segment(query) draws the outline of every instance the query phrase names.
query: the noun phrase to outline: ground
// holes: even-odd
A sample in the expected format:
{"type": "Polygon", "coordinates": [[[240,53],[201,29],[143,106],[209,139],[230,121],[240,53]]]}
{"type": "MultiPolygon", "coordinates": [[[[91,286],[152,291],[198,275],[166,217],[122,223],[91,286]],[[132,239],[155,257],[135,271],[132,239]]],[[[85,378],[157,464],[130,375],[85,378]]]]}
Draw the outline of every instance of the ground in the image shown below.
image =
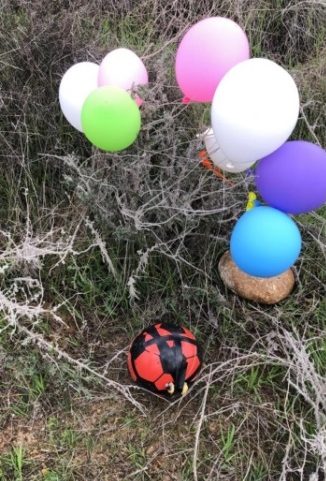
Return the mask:
{"type": "Polygon", "coordinates": [[[173,70],[176,46],[187,27],[207,15],[225,15],[239,22],[249,36],[253,56],[267,57],[283,65],[297,81],[301,99],[300,117],[293,138],[307,139],[325,147],[326,51],[326,4],[321,1],[190,0],[90,1],[0,0],[0,107],[1,170],[0,183],[0,481],[146,480],[156,481],[322,481],[326,473],[326,393],[325,208],[295,218],[305,239],[302,254],[296,265],[297,284],[292,296],[277,306],[266,307],[241,300],[224,287],[216,271],[219,258],[227,248],[232,227],[245,208],[248,192],[254,188],[250,175],[227,176],[230,183],[199,166],[198,153],[203,147],[197,135],[209,126],[209,105],[183,105],[173,70]],[[142,108],[142,131],[135,145],[120,154],[106,154],[96,149],[61,116],[57,89],[64,71],[77,61],[90,60],[99,62],[108,51],[119,46],[129,47],[142,57],[150,72],[150,85],[141,93],[146,100],[142,108]],[[201,375],[185,398],[171,402],[146,393],[131,383],[126,368],[126,356],[131,339],[146,325],[164,320],[172,320],[193,329],[204,348],[205,362],[201,375]]]}

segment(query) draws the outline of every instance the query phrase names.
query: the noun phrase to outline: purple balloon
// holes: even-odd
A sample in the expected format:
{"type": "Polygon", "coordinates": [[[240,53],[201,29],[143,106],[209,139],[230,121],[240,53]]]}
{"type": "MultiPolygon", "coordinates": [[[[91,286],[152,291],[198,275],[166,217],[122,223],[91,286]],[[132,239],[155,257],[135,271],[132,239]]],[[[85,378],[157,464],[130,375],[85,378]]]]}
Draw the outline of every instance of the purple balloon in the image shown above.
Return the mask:
{"type": "Polygon", "coordinates": [[[326,202],[326,151],[320,147],[312,143],[305,141],[288,141],[275,151],[261,160],[256,168],[255,177],[256,184],[258,191],[266,203],[271,206],[287,213],[294,214],[304,213],[318,208],[326,202]]]}

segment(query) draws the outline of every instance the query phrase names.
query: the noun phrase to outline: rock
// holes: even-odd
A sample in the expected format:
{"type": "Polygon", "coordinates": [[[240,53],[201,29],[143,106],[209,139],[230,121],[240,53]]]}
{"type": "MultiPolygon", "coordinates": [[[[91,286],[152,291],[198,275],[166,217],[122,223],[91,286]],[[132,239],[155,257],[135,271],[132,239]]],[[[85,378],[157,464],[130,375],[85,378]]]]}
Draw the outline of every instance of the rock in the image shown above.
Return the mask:
{"type": "Polygon", "coordinates": [[[292,291],[295,284],[295,278],[293,269],[291,269],[278,276],[267,278],[254,277],[247,274],[240,270],[235,264],[232,259],[229,250],[222,255],[218,267],[219,273],[225,285],[238,295],[246,299],[265,304],[275,304],[288,297],[292,291]]]}

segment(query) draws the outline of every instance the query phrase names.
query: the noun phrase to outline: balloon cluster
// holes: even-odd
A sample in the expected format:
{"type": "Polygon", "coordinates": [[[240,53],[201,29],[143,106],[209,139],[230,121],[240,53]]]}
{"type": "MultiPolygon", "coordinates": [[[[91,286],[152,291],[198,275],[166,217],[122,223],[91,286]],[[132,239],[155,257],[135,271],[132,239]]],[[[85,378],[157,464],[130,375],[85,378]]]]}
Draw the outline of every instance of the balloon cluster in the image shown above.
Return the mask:
{"type": "MultiPolygon", "coordinates": [[[[303,213],[319,207],[326,202],[326,152],[320,146],[304,141],[288,141],[298,121],[300,102],[297,86],[290,74],[278,64],[266,58],[250,58],[249,41],[244,31],[232,20],[221,17],[211,17],[198,22],[188,30],[182,39],[177,51],[175,68],[177,81],[184,95],[183,102],[211,102],[211,127],[203,136],[208,153],[215,166],[232,173],[245,171],[258,161],[255,176],[257,188],[266,205],[253,208],[241,217],[234,228],[231,238],[231,255],[237,266],[249,275],[261,277],[271,277],[283,273],[296,261],[301,249],[301,236],[298,228],[289,215],[303,213]]],[[[143,100],[133,92],[136,87],[149,83],[147,71],[141,59],[131,50],[120,48],[109,52],[100,65],[90,62],[83,62],[73,65],[62,78],[59,91],[60,105],[67,120],[96,146],[106,151],[115,152],[125,149],[135,141],[140,130],[141,118],[139,108],[143,100]]]]}
{"type": "Polygon", "coordinates": [[[215,166],[232,173],[245,171],[259,161],[255,174],[257,190],[267,205],[259,205],[245,213],[236,224],[231,237],[231,255],[237,266],[249,275],[260,277],[271,277],[281,274],[290,268],[299,256],[301,248],[301,236],[298,227],[288,214],[301,214],[315,209],[326,203],[326,152],[320,146],[304,141],[288,141],[298,120],[300,103],[298,90],[294,80],[288,72],[276,63],[265,58],[249,58],[249,42],[243,30],[232,20],[220,17],[213,17],[202,20],[191,27],[182,39],[177,52],[176,63],[176,77],[184,96],[183,102],[211,102],[211,119],[212,127],[203,134],[206,150],[215,166]]]}
{"type": "Polygon", "coordinates": [[[135,88],[148,83],[148,74],[146,68],[140,58],[131,50],[124,48],[119,48],[108,53],[99,66],[92,62],[80,62],[69,68],[62,78],[59,89],[59,99],[62,112],[70,124],[84,134],[91,143],[103,150],[111,152],[121,151],[131,145],[137,138],[141,125],[141,118],[139,108],[143,100],[137,95],[132,96],[135,88]]]}

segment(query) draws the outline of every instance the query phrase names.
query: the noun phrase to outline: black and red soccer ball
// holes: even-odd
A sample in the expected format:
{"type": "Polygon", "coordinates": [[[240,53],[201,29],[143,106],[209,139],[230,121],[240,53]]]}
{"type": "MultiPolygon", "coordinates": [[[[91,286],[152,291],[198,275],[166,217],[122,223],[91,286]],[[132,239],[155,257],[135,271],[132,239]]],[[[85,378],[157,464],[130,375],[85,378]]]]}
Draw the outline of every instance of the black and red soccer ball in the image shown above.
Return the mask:
{"type": "Polygon", "coordinates": [[[128,368],[132,379],[136,382],[149,390],[163,394],[175,394],[173,393],[185,394],[188,389],[188,383],[192,381],[201,368],[202,362],[202,357],[201,350],[194,335],[187,328],[167,323],[158,323],[143,330],[134,340],[130,348],[128,355],[128,368]]]}

